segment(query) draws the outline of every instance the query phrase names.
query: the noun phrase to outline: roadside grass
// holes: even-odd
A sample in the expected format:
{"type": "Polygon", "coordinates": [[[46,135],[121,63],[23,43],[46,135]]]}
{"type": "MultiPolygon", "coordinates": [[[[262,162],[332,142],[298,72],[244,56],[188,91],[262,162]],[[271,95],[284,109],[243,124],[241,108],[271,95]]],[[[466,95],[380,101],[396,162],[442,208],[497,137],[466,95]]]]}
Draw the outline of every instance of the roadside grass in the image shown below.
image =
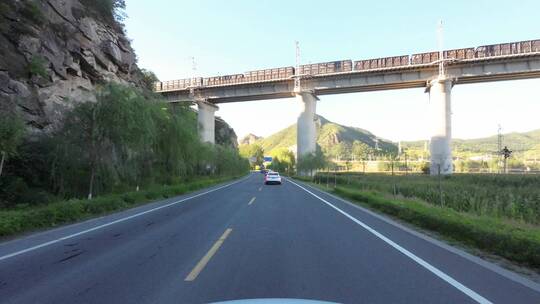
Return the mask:
{"type": "MultiPolygon", "coordinates": [[[[338,186],[353,186],[364,191],[375,191],[417,200],[421,200],[432,205],[447,207],[459,212],[464,212],[476,215],[512,220],[538,226],[540,222],[540,175],[480,174],[454,174],[440,179],[427,175],[411,174],[407,175],[371,174],[353,173],[346,173],[330,174],[329,179],[332,185],[335,179],[338,186]]],[[[320,183],[326,183],[326,174],[318,173],[314,179],[320,183]]]]}
{"type": "Polygon", "coordinates": [[[44,206],[32,207],[0,211],[0,238],[11,236],[40,229],[50,228],[92,218],[135,207],[158,200],[176,196],[238,178],[239,176],[231,176],[227,177],[205,178],[176,185],[154,186],[144,190],[119,194],[112,194],[97,197],[91,200],[85,199],[73,199],[51,203],[44,206]]]}
{"type": "MultiPolygon", "coordinates": [[[[354,186],[340,185],[334,188],[329,189],[313,184],[322,190],[330,192],[347,199],[359,205],[384,213],[422,228],[436,232],[443,237],[508,259],[519,264],[530,266],[536,269],[540,269],[540,227],[534,226],[493,217],[476,215],[464,212],[459,212],[451,208],[431,205],[425,202],[415,199],[394,199],[386,197],[384,193],[372,190],[363,191],[354,186]]],[[[311,180],[300,179],[307,182],[311,180]]]]}

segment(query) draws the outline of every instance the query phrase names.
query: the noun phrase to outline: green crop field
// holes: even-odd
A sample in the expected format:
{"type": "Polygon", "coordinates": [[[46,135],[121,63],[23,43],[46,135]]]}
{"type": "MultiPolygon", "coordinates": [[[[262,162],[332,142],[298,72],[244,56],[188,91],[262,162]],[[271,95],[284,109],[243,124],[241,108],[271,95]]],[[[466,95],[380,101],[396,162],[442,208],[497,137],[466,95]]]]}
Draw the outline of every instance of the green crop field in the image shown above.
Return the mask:
{"type": "MultiPolygon", "coordinates": [[[[374,191],[407,198],[419,199],[433,205],[448,207],[459,212],[465,212],[477,215],[488,216],[536,225],[540,225],[540,175],[455,174],[449,177],[438,178],[425,175],[404,175],[372,174],[338,173],[336,179],[337,184],[347,184],[361,190],[374,191]]],[[[328,182],[324,173],[316,176],[315,181],[323,184],[328,182]]],[[[333,185],[334,181],[334,175],[330,174],[329,183],[333,185]]]]}

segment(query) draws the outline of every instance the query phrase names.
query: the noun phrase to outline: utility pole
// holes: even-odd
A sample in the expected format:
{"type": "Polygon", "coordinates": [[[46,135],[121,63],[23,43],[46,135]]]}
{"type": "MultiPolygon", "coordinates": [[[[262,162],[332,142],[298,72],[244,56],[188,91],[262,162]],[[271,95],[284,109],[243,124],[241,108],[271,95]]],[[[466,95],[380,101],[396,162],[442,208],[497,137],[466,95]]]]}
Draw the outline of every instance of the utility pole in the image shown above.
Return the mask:
{"type": "Polygon", "coordinates": [[[363,170],[364,175],[366,172],[366,163],[365,159],[362,160],[363,170]]]}
{"type": "Polygon", "coordinates": [[[440,206],[442,207],[444,203],[443,198],[442,186],[441,175],[441,166],[439,161],[438,168],[438,186],[440,202],[440,206]]]}
{"type": "Polygon", "coordinates": [[[0,176],[1,176],[3,169],[4,164],[6,156],[6,152],[2,151],[0,153],[1,153],[0,168],[0,176]]]}
{"type": "Polygon", "coordinates": [[[511,156],[512,152],[512,151],[507,148],[507,146],[506,146],[502,149],[501,154],[503,155],[504,159],[504,172],[506,175],[507,171],[507,159],[511,156]]]}
{"type": "Polygon", "coordinates": [[[326,188],[330,187],[329,186],[329,180],[330,170],[329,165],[327,165],[327,169],[326,180],[326,188]]]}
{"type": "Polygon", "coordinates": [[[439,77],[444,77],[445,75],[444,64],[444,60],[443,41],[443,24],[442,20],[439,20],[438,31],[438,38],[439,58],[439,77]]]}
{"type": "Polygon", "coordinates": [[[408,169],[407,154],[405,150],[404,154],[405,160],[405,174],[407,177],[408,173],[408,169]]]}
{"type": "Polygon", "coordinates": [[[195,57],[193,56],[191,57],[192,71],[192,76],[190,84],[190,95],[193,99],[195,96],[196,77],[196,64],[195,57]]]}
{"type": "Polygon", "coordinates": [[[337,186],[337,174],[336,169],[337,169],[335,165],[334,170],[334,188],[338,187],[337,186]]]}
{"type": "Polygon", "coordinates": [[[296,53],[295,63],[295,67],[294,76],[295,74],[294,81],[294,91],[298,93],[302,92],[301,91],[300,71],[300,57],[301,55],[300,50],[299,41],[295,41],[296,53]]]}
{"type": "Polygon", "coordinates": [[[393,194],[394,200],[396,197],[396,179],[394,175],[394,163],[395,157],[393,156],[391,156],[391,166],[393,186],[393,194]]]}
{"type": "Polygon", "coordinates": [[[500,124],[498,126],[498,145],[497,149],[498,155],[498,169],[499,167],[498,173],[502,173],[501,166],[502,168],[502,151],[503,151],[502,147],[503,137],[502,132],[502,128],[500,124]]]}
{"type": "Polygon", "coordinates": [[[391,164],[391,175],[394,176],[394,156],[392,155],[390,156],[391,164]]]}

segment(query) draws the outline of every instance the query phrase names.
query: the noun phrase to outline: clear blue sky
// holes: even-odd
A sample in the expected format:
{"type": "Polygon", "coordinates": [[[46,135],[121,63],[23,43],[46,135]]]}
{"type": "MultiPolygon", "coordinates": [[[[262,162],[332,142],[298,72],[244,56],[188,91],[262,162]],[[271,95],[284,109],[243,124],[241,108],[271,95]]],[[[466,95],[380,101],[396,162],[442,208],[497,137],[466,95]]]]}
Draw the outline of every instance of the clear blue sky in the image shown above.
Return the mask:
{"type": "MultiPolygon", "coordinates": [[[[437,49],[436,25],[440,18],[444,23],[444,47],[448,49],[540,38],[540,0],[502,1],[290,1],[256,1],[164,0],[142,1],[128,0],[126,25],[128,34],[138,55],[140,66],[154,71],[161,80],[185,78],[193,76],[190,56],[196,57],[196,76],[226,75],[259,69],[295,65],[294,40],[301,41],[302,63],[349,59],[353,60],[423,52],[437,49]]],[[[474,85],[455,86],[453,90],[453,134],[455,138],[473,138],[495,134],[499,122],[505,131],[525,131],[540,128],[540,79],[474,85]]],[[[421,89],[392,91],[323,96],[318,104],[317,112],[335,122],[365,128],[380,136],[393,140],[429,139],[427,112],[428,95],[421,89]]],[[[293,99],[221,104],[217,113],[232,125],[240,137],[248,133],[266,136],[295,122],[299,110],[293,99]]]]}

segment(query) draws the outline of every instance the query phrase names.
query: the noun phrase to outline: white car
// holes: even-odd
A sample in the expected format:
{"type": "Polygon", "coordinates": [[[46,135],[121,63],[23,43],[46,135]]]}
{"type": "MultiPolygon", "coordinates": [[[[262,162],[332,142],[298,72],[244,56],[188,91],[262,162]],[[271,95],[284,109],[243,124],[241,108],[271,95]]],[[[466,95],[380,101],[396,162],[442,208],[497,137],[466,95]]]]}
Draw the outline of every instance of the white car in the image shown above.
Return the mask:
{"type": "Polygon", "coordinates": [[[272,172],[268,172],[265,177],[265,183],[266,185],[271,184],[277,184],[281,185],[282,181],[280,176],[278,172],[270,171],[272,172]]]}

